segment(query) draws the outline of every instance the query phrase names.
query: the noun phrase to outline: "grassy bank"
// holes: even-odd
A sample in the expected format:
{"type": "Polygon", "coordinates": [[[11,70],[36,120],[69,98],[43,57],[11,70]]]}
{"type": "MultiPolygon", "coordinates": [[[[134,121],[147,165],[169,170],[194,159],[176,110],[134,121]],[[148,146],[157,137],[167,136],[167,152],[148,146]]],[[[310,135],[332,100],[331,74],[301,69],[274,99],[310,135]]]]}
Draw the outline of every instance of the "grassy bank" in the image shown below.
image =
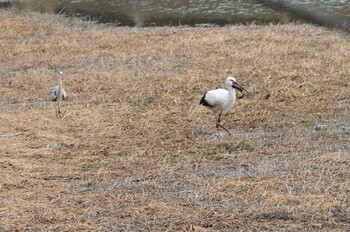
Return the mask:
{"type": "Polygon", "coordinates": [[[283,230],[298,231],[316,230],[321,231],[344,231],[350,227],[350,57],[350,42],[348,37],[338,32],[308,25],[235,26],[216,28],[117,28],[74,21],[57,16],[1,11],[0,16],[0,110],[0,229],[4,231],[164,231],[168,230],[211,231],[283,230]],[[224,118],[225,127],[233,129],[234,137],[213,138],[215,123],[210,111],[198,105],[205,90],[221,86],[228,75],[235,75],[237,79],[251,94],[238,101],[232,113],[224,118]],[[47,100],[49,88],[57,82],[55,74],[49,69],[52,64],[64,71],[63,83],[70,96],[69,100],[62,103],[63,116],[60,120],[55,114],[55,104],[47,100]]]}

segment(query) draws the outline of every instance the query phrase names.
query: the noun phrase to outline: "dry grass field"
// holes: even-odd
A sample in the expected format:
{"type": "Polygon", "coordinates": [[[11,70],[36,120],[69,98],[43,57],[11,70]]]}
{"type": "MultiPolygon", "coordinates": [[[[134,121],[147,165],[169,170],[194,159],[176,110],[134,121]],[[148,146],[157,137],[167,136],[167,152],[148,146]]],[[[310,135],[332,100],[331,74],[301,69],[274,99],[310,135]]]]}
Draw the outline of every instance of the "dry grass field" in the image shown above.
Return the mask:
{"type": "Polygon", "coordinates": [[[213,28],[168,27],[130,28],[107,26],[56,16],[2,10],[0,16],[0,231],[240,231],[345,231],[350,229],[350,42],[349,35],[310,25],[241,25],[213,28]],[[234,136],[216,136],[215,123],[211,112],[198,103],[206,90],[223,86],[227,75],[233,75],[251,94],[237,102],[232,112],[223,119],[224,125],[233,130],[234,136]],[[56,103],[48,101],[48,90],[58,82],[51,65],[62,69],[64,86],[70,96],[68,101],[62,103],[63,117],[58,119],[55,113],[56,103]]]}

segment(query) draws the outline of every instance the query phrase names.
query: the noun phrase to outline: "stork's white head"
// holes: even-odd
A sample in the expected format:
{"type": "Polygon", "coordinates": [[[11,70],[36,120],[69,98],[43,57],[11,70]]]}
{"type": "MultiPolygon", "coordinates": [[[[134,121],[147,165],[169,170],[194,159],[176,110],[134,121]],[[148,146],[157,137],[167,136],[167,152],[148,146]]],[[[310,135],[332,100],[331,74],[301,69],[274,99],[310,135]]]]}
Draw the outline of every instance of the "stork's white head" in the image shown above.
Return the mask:
{"type": "MultiPolygon", "coordinates": [[[[234,77],[230,76],[226,79],[226,83],[227,89],[233,89],[233,88],[238,90],[243,94],[243,91],[247,92],[248,93],[236,80],[234,77]]],[[[242,94],[242,98],[243,96],[242,94]]]]}
{"type": "Polygon", "coordinates": [[[235,77],[231,76],[229,76],[228,78],[227,76],[226,83],[226,87],[229,88],[233,88],[233,83],[236,83],[236,81],[235,77]]]}

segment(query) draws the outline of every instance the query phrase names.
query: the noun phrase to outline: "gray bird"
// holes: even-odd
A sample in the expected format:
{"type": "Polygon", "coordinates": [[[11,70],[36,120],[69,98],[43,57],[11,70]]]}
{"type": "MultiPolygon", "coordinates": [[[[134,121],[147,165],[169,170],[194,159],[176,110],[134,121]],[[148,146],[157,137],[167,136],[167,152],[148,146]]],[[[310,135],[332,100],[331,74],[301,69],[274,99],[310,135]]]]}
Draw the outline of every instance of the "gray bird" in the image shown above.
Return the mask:
{"type": "Polygon", "coordinates": [[[56,85],[50,88],[49,97],[50,100],[53,101],[57,101],[58,107],[58,113],[61,113],[60,108],[59,102],[62,100],[67,100],[68,96],[66,92],[63,88],[62,81],[62,77],[63,73],[62,71],[58,71],[58,85],[56,85]]]}

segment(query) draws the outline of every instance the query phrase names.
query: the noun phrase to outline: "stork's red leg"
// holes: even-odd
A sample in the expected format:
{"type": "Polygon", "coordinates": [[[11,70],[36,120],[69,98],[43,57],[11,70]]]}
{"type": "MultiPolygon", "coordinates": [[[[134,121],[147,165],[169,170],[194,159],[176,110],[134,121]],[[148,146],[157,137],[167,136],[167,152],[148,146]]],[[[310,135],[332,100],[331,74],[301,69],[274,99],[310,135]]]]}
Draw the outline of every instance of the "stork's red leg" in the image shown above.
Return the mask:
{"type": "Polygon", "coordinates": [[[220,132],[220,126],[219,121],[216,121],[216,131],[219,132],[220,132]]]}
{"type": "Polygon", "coordinates": [[[216,124],[217,128],[217,131],[220,131],[219,127],[223,128],[228,134],[229,135],[231,136],[232,135],[231,131],[230,131],[219,123],[221,122],[220,116],[221,118],[221,114],[220,112],[217,122],[217,126],[216,124]]]}
{"type": "Polygon", "coordinates": [[[216,121],[216,130],[219,134],[220,130],[220,121],[221,113],[220,113],[216,121]]]}
{"type": "Polygon", "coordinates": [[[231,136],[232,135],[231,131],[226,128],[220,124],[218,125],[225,130],[228,134],[229,135],[231,136]]]}

